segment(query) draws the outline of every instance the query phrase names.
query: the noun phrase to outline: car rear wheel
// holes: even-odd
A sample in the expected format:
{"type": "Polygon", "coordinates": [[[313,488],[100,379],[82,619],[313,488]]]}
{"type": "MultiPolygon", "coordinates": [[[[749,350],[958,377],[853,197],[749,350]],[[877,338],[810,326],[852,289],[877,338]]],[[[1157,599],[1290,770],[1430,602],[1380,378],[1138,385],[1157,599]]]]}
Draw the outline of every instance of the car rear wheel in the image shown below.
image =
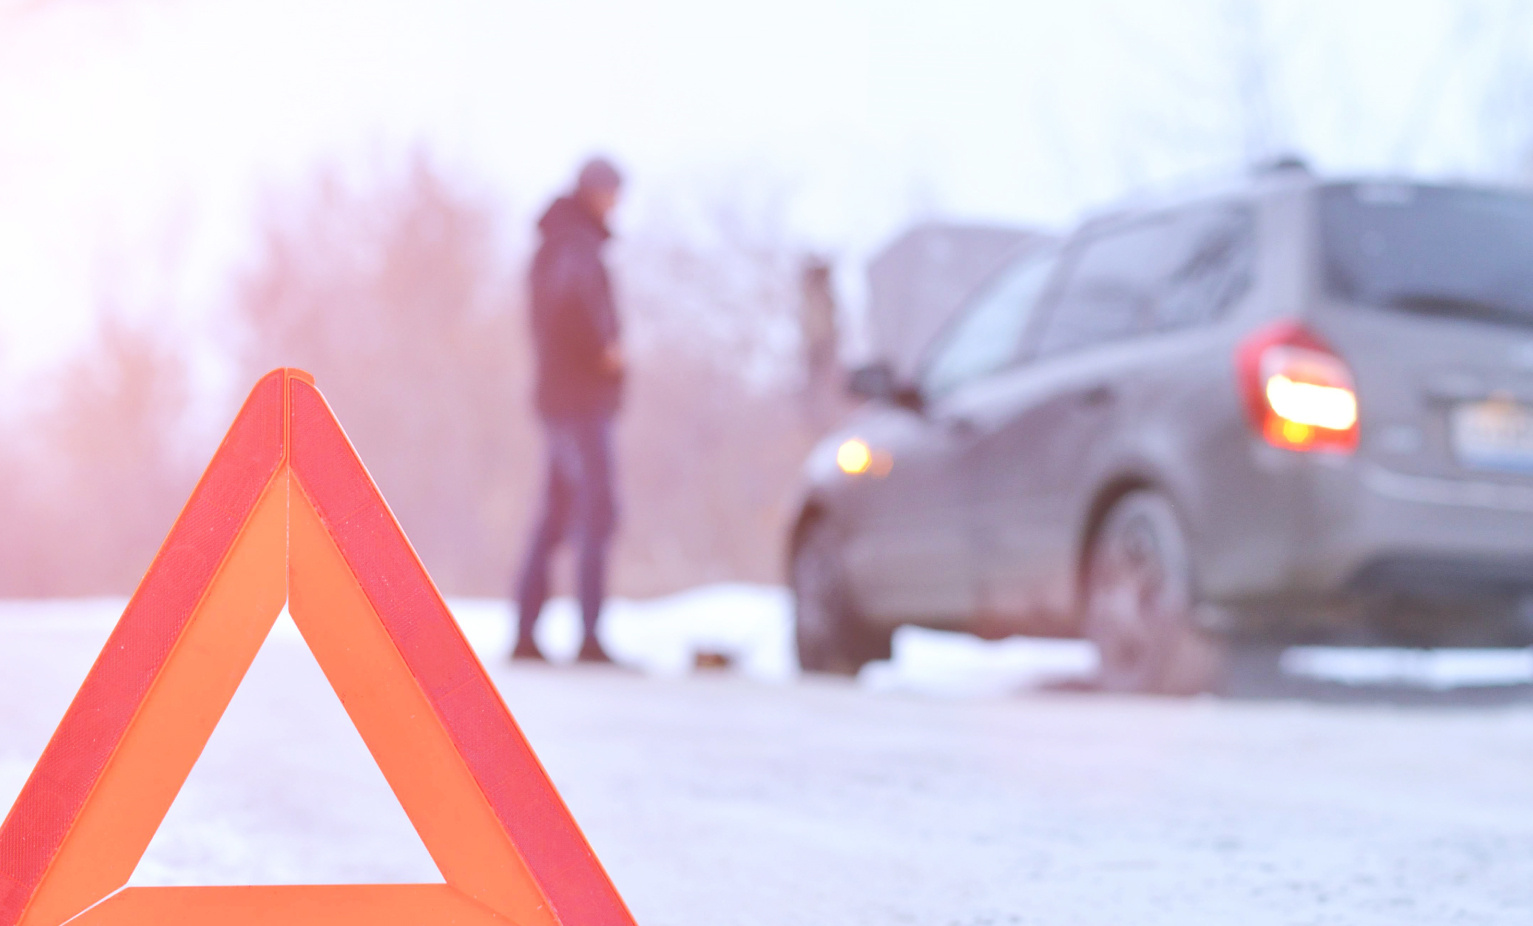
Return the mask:
{"type": "Polygon", "coordinates": [[[1186,539],[1173,507],[1164,496],[1141,489],[1127,494],[1112,506],[1091,544],[1084,581],[1085,602],[1084,627],[1086,635],[1097,646],[1100,659],[1099,680],[1103,688],[1114,691],[1186,695],[1218,689],[1223,681],[1227,659],[1225,641],[1198,628],[1192,619],[1196,599],[1186,539]]]}
{"type": "Polygon", "coordinates": [[[841,556],[839,539],[828,520],[816,519],[804,529],[792,555],[791,576],[795,615],[795,635],[800,666],[804,671],[853,675],[870,660],[890,658],[892,632],[867,627],[856,615],[852,607],[841,556]]]}

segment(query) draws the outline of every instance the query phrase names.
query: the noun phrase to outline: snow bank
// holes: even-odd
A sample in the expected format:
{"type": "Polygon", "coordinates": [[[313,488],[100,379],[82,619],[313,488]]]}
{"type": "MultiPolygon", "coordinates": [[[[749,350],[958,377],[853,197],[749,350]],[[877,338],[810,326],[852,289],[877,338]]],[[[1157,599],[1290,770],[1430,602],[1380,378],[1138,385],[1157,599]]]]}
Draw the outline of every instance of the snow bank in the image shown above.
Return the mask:
{"type": "Polygon", "coordinates": [[[1282,655],[1282,665],[1286,674],[1354,685],[1399,685],[1441,690],[1470,686],[1516,685],[1533,683],[1533,649],[1484,649],[1420,650],[1389,648],[1363,649],[1320,647],[1293,647],[1282,655]]]}

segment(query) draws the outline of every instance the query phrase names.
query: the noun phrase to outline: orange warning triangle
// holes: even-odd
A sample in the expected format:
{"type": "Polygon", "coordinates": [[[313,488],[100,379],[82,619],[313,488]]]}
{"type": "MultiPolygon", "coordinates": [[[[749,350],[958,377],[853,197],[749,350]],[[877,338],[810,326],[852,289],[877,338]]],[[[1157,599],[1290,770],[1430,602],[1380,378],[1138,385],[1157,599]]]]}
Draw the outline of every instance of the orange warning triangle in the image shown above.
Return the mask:
{"type": "Polygon", "coordinates": [[[516,924],[520,926],[633,926],[630,914],[471,650],[311,378],[298,370],[275,370],[252,391],[0,829],[0,926],[148,926],[152,924],[411,924],[516,924]],[[284,603],[442,874],[444,884],[330,885],[123,888],[270,630],[284,603]]]}

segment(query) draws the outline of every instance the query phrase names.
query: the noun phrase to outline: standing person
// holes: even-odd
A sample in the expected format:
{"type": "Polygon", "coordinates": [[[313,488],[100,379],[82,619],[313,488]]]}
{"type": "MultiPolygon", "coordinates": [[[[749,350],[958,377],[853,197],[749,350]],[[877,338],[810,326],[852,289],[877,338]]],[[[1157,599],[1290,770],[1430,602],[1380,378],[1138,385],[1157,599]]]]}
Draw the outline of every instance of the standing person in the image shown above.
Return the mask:
{"type": "Polygon", "coordinates": [[[604,596],[606,557],[616,518],[611,450],[612,423],[618,409],[624,370],[617,316],[601,249],[610,235],[606,222],[618,199],[622,176],[608,160],[594,157],[581,168],[573,191],[555,200],[537,224],[543,238],[530,269],[531,320],[537,370],[535,400],[546,438],[547,474],[542,506],[515,589],[519,618],[518,638],[512,659],[543,659],[532,632],[547,595],[549,560],[561,540],[570,539],[578,553],[577,584],[585,636],[578,658],[584,662],[611,662],[595,634],[604,596]]]}

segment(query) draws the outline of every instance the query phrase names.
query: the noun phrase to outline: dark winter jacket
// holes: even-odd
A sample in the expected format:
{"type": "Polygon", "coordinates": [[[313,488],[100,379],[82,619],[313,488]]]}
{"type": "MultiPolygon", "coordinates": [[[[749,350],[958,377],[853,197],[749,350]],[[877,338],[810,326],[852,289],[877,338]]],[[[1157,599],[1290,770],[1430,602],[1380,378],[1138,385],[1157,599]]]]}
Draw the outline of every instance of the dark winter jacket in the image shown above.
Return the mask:
{"type": "Polygon", "coordinates": [[[618,343],[619,329],[609,279],[599,251],[610,236],[602,222],[576,200],[564,196],[553,203],[538,224],[543,239],[530,271],[531,317],[537,365],[535,402],[543,417],[579,417],[614,414],[619,404],[622,377],[606,368],[605,352],[618,343]]]}

